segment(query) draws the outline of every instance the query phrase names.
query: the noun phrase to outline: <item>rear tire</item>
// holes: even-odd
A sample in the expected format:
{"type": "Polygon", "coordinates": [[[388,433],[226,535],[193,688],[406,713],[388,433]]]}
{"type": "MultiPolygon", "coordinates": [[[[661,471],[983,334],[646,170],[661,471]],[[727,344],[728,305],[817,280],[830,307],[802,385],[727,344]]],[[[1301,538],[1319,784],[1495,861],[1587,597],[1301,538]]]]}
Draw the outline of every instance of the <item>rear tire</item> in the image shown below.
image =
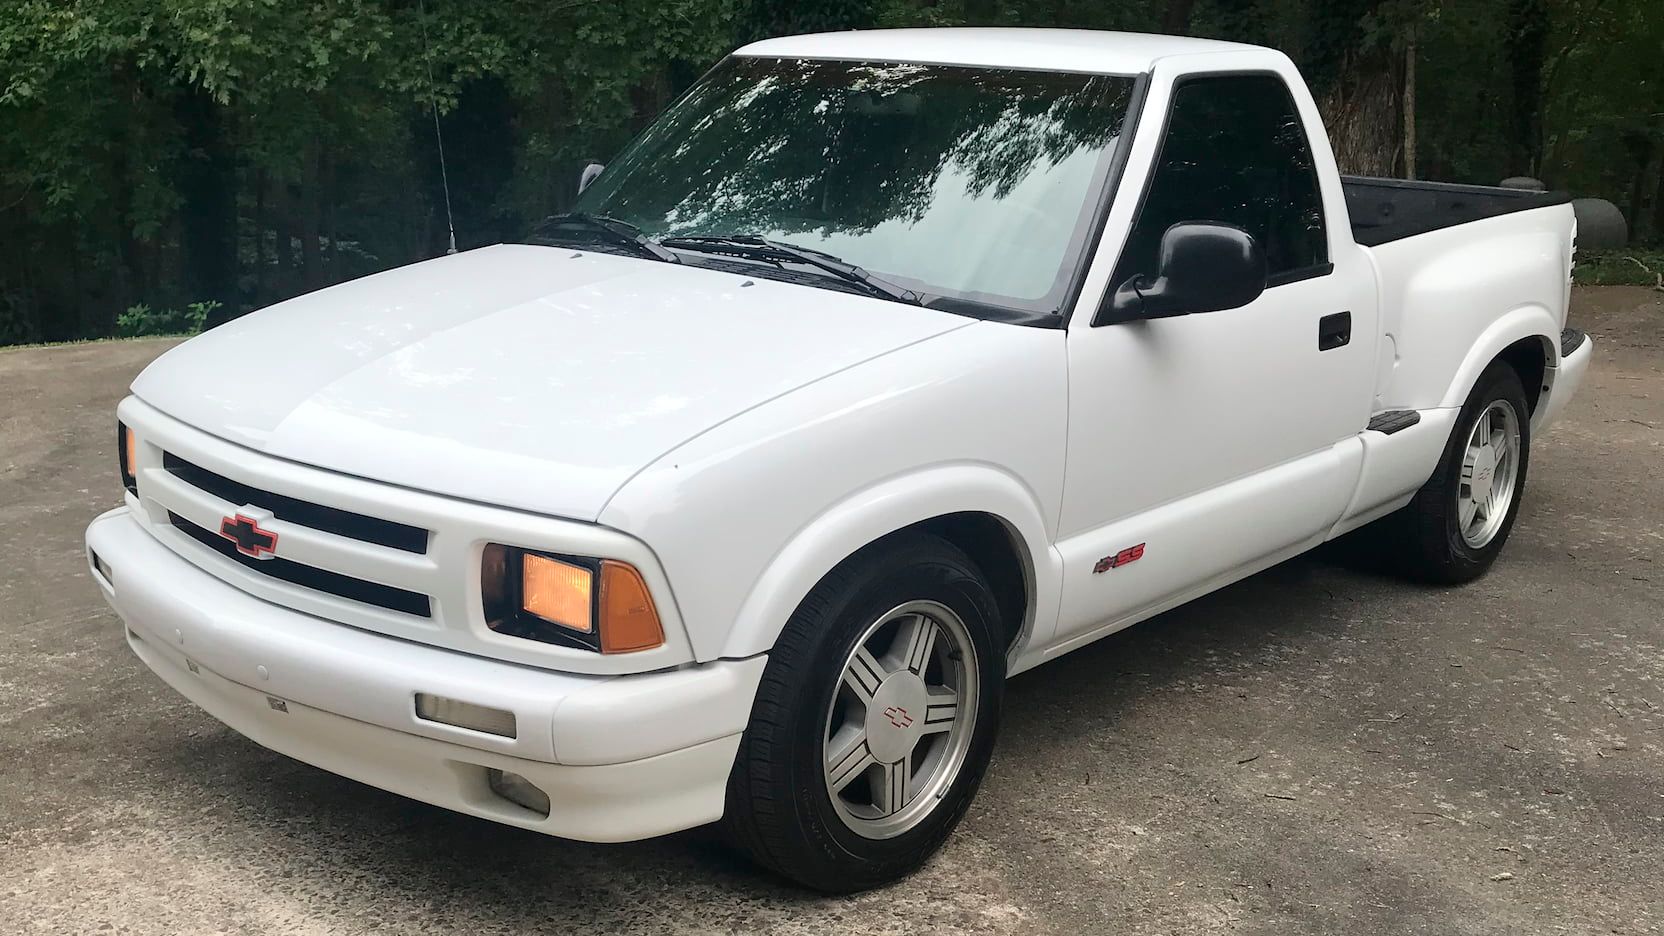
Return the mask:
{"type": "Polygon", "coordinates": [[[1505,362],[1495,361],[1481,375],[1459,415],[1439,465],[1408,506],[1382,522],[1373,535],[1401,572],[1415,579],[1437,584],[1461,584],[1478,578],[1490,568],[1508,539],[1522,500],[1530,454],[1530,414],[1519,375],[1505,362]]]}
{"type": "Polygon", "coordinates": [[[827,575],[793,613],[770,656],[729,783],[724,821],[728,836],[760,863],[804,886],[828,893],[850,893],[892,882],[917,868],[939,848],[968,809],[991,757],[1005,677],[1003,630],[994,596],[974,562],[961,550],[937,536],[908,532],[858,554],[827,575]]]}

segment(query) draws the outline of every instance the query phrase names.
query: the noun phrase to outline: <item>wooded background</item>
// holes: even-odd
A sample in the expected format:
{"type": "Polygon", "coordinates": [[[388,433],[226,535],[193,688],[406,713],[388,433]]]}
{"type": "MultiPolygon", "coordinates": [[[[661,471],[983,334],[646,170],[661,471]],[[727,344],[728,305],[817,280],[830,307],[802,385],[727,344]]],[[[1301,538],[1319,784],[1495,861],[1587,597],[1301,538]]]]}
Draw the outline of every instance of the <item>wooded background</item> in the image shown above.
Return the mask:
{"type": "Polygon", "coordinates": [[[604,0],[0,0],[0,344],[74,339],[145,330],[189,328],[352,277],[440,254],[447,244],[431,102],[438,102],[461,248],[515,238],[532,221],[568,206],[583,162],[608,158],[720,56],[746,40],[794,32],[907,25],[1022,25],[1158,31],[1238,40],[1281,48],[1301,65],[1321,106],[1344,171],[1492,184],[1509,175],[1536,175],[1554,188],[1610,199],[1623,209],[1637,240],[1664,240],[1664,1],[1646,0],[604,0]]]}

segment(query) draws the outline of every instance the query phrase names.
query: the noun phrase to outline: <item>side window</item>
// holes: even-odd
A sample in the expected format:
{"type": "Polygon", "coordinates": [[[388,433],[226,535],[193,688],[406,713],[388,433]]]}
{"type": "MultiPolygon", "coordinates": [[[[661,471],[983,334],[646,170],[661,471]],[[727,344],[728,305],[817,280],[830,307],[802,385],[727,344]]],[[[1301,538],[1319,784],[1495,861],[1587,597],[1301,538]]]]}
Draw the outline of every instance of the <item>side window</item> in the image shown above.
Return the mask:
{"type": "Polygon", "coordinates": [[[1175,90],[1167,130],[1144,202],[1123,250],[1112,282],[1118,284],[1135,275],[1155,274],[1161,237],[1170,225],[1186,221],[1212,221],[1232,224],[1252,234],[1266,255],[1270,281],[1327,263],[1327,246],[1319,187],[1307,136],[1284,81],[1273,75],[1234,75],[1186,80],[1175,90]]]}

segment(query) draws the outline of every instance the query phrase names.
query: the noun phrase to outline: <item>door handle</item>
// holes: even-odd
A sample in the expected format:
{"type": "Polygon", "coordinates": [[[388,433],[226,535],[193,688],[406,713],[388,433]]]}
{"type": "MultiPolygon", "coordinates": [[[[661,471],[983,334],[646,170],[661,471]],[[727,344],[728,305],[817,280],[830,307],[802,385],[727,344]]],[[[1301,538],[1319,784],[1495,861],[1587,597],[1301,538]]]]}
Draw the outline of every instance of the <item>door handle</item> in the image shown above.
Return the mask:
{"type": "Polygon", "coordinates": [[[1349,310],[1324,316],[1319,320],[1318,335],[1318,347],[1321,352],[1348,345],[1351,334],[1351,315],[1349,310]]]}

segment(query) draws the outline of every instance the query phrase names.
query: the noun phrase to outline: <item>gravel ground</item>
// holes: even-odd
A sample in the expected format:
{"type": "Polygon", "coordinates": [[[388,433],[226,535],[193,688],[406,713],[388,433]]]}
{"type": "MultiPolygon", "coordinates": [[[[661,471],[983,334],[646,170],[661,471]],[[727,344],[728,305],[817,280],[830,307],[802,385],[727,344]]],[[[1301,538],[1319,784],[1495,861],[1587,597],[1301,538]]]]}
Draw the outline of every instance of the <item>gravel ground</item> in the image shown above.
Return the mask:
{"type": "Polygon", "coordinates": [[[905,884],[844,900],[797,892],[728,855],[706,830],[623,847],[567,843],[426,807],[290,761],[240,738],[177,697],[132,657],[83,566],[80,535],[93,514],[118,503],[112,410],[131,377],[169,344],[146,341],[0,351],[0,933],[225,933],[1202,933],[1227,931],[1296,934],[1664,932],[1664,293],[1614,287],[1578,290],[1573,321],[1597,337],[1595,370],[1561,425],[1536,443],[1527,497],[1510,545],[1489,577],[1458,591],[1414,587],[1347,566],[1333,550],[1293,561],[1013,680],[994,766],[968,818],[940,856],[905,884]]]}

